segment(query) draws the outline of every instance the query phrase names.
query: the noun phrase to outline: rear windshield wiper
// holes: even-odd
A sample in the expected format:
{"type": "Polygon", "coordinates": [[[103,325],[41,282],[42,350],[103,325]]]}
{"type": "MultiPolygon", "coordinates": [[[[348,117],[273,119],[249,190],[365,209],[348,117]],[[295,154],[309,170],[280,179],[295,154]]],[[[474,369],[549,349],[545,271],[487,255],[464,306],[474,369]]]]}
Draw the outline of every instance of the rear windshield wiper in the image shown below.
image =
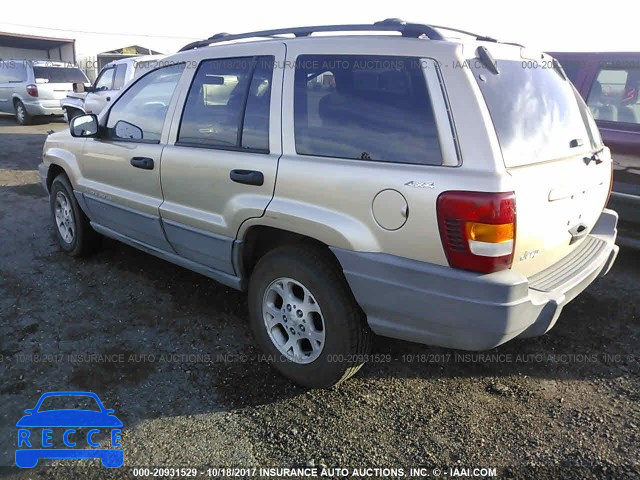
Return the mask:
{"type": "Polygon", "coordinates": [[[563,80],[568,81],[569,79],[559,61],[555,59],[552,60],[554,71],[560,75],[563,80]]]}
{"type": "Polygon", "coordinates": [[[497,63],[487,48],[483,46],[479,46],[476,51],[479,59],[484,66],[490,71],[495,74],[499,74],[500,73],[498,69],[497,63]]]}

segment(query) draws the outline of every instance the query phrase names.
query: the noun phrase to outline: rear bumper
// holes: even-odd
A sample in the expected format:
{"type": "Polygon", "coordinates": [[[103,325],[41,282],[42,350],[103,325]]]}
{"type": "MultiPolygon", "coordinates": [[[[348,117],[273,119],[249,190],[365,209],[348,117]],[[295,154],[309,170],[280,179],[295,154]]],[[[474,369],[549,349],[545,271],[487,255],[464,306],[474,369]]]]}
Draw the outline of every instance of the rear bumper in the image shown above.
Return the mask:
{"type": "Polygon", "coordinates": [[[59,100],[54,99],[52,100],[41,100],[25,101],[24,104],[27,111],[31,116],[60,115],[63,115],[63,111],[59,100]]]}
{"type": "Polygon", "coordinates": [[[605,209],[590,234],[574,252],[555,265],[531,278],[509,270],[483,275],[379,253],[361,253],[333,248],[355,297],[367,316],[368,322],[373,331],[379,335],[427,344],[466,350],[487,350],[516,337],[540,336],[553,327],[563,307],[585,289],[597,278],[606,274],[614,263],[619,248],[615,245],[618,218],[616,212],[605,209]]]}

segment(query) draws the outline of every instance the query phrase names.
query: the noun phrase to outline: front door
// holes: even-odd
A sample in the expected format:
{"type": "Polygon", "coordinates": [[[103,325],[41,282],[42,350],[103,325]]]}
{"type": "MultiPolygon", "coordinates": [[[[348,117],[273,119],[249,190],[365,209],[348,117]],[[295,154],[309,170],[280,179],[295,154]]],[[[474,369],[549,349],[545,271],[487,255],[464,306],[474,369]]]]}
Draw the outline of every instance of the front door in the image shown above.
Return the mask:
{"type": "Polygon", "coordinates": [[[162,191],[160,183],[160,163],[166,136],[163,132],[166,118],[174,106],[174,92],[184,70],[184,64],[177,64],[156,70],[133,85],[120,97],[107,114],[105,131],[101,138],[86,141],[79,162],[83,176],[79,188],[86,202],[92,222],[135,241],[162,250],[171,250],[165,238],[160,224],[158,207],[162,202],[162,191]]]}
{"type": "Polygon", "coordinates": [[[94,85],[94,90],[86,95],[84,103],[85,112],[90,113],[99,114],[108,104],[111,99],[111,96],[114,94],[113,87],[115,72],[115,67],[107,67],[101,71],[94,85]]]}

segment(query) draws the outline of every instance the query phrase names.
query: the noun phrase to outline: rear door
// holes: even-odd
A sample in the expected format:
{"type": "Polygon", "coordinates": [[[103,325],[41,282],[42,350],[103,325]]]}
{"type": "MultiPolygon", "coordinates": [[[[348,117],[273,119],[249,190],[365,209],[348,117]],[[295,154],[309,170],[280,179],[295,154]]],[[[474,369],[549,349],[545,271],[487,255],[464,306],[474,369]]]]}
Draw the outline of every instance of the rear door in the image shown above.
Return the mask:
{"type": "Polygon", "coordinates": [[[162,159],[162,186],[164,197],[160,212],[167,238],[177,253],[186,258],[213,269],[234,274],[231,259],[232,246],[240,226],[246,219],[262,216],[273,195],[279,158],[281,154],[280,109],[283,69],[274,67],[283,64],[285,52],[284,44],[248,44],[236,45],[232,48],[218,47],[210,53],[214,56],[187,62],[194,67],[195,73],[190,87],[181,99],[173,121],[170,144],[165,148],[162,159]]]}
{"type": "Polygon", "coordinates": [[[88,83],[88,79],[79,68],[66,66],[62,64],[56,64],[52,63],[40,64],[35,63],[33,67],[35,82],[38,88],[38,99],[43,100],[60,100],[66,97],[69,92],[73,91],[73,83],[88,83]]]}
{"type": "Polygon", "coordinates": [[[572,85],[553,64],[551,57],[536,55],[528,59],[517,49],[496,48],[492,52],[497,59],[499,73],[494,73],[477,59],[471,62],[472,70],[485,100],[495,128],[507,171],[511,177],[516,195],[517,225],[513,269],[527,275],[535,274],[566,256],[580,244],[599,218],[606,201],[610,184],[611,164],[608,151],[602,151],[603,145],[588,109],[572,85]]]}
{"type": "Polygon", "coordinates": [[[27,77],[26,67],[24,63],[11,60],[0,61],[0,112],[13,113],[14,109],[13,101],[14,93],[18,93],[23,95],[27,94],[25,88],[27,77]]]}

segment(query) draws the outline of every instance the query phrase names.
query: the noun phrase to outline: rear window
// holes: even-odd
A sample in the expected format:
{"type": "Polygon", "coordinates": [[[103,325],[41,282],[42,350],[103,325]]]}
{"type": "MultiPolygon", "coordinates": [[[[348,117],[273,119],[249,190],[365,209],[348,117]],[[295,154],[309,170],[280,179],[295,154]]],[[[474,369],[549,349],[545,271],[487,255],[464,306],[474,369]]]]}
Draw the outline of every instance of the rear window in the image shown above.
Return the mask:
{"type": "Polygon", "coordinates": [[[497,60],[499,74],[492,73],[479,61],[470,62],[471,67],[488,107],[498,138],[506,166],[511,167],[547,161],[577,154],[591,148],[594,134],[588,130],[588,113],[580,108],[575,91],[571,83],[567,81],[553,68],[534,68],[522,61],[497,60]],[[577,142],[583,145],[572,148],[570,143],[577,142]]]}
{"type": "Polygon", "coordinates": [[[84,83],[89,81],[81,70],[77,68],[35,66],[33,68],[36,82],[49,83],[84,83]]]}
{"type": "Polygon", "coordinates": [[[434,115],[423,71],[419,58],[386,56],[304,55],[296,60],[294,99],[295,113],[295,141],[297,154],[364,160],[418,164],[442,165],[442,158],[434,115]]]}

